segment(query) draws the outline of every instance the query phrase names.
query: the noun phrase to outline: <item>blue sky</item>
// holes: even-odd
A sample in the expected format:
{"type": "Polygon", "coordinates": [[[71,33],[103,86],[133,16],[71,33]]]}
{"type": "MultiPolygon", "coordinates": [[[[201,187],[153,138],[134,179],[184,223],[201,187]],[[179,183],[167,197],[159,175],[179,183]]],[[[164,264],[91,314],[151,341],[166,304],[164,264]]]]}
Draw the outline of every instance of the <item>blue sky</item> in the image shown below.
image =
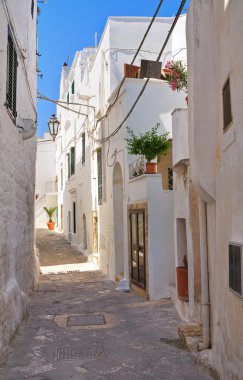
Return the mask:
{"type": "MultiPolygon", "coordinates": [[[[41,55],[39,58],[39,69],[43,73],[43,78],[38,80],[38,90],[51,98],[57,99],[59,95],[59,85],[61,69],[68,56],[70,65],[76,51],[88,46],[94,46],[95,31],[101,36],[107,20],[108,16],[146,16],[151,17],[154,13],[160,0],[126,0],[120,1],[102,0],[47,0],[47,4],[42,4],[38,1],[41,10],[41,14],[38,18],[38,50],[41,55]]],[[[38,136],[42,136],[44,131],[48,130],[47,123],[52,113],[55,113],[55,105],[45,101],[38,100],[38,136]]],[[[180,0],[165,0],[158,16],[171,16],[175,15],[181,2],[180,0]]],[[[188,6],[190,0],[187,0],[185,10],[188,6]]]]}

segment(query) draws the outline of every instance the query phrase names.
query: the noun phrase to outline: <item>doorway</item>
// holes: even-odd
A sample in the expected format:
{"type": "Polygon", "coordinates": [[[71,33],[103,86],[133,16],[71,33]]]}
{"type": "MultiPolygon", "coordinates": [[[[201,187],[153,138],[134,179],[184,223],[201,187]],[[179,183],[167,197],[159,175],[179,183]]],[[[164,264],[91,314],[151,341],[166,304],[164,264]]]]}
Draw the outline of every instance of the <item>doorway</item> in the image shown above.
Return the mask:
{"type": "Polygon", "coordinates": [[[141,210],[134,210],[130,211],[129,220],[130,218],[130,236],[131,258],[131,281],[141,288],[146,289],[146,263],[145,240],[145,211],[140,209],[141,210]]]}

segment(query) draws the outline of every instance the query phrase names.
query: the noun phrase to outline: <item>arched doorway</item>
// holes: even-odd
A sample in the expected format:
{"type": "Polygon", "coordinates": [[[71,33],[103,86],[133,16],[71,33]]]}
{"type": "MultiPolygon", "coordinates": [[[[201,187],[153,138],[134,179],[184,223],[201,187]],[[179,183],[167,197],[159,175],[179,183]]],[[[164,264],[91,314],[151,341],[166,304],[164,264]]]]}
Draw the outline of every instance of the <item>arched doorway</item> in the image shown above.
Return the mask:
{"type": "Polygon", "coordinates": [[[118,275],[118,274],[123,275],[124,273],[124,254],[123,231],[123,180],[121,167],[119,163],[116,163],[114,168],[113,175],[113,198],[114,220],[114,224],[115,246],[115,274],[118,275]]]}

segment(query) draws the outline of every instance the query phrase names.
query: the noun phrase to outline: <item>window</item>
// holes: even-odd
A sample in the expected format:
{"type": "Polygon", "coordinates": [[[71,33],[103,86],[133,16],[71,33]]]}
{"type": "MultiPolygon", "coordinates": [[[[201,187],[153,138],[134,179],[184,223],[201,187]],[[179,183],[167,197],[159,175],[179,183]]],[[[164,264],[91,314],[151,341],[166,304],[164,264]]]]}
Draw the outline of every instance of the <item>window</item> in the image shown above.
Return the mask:
{"type": "Polygon", "coordinates": [[[67,102],[69,105],[69,92],[67,95],[67,102]]]}
{"type": "Polygon", "coordinates": [[[102,183],[102,151],[101,149],[97,151],[97,169],[98,187],[98,204],[101,205],[102,203],[103,192],[102,183]]]}
{"type": "Polygon", "coordinates": [[[70,153],[70,173],[71,175],[75,174],[75,147],[72,147],[70,153]]]}
{"type": "Polygon", "coordinates": [[[85,162],[85,132],[82,136],[82,164],[86,163],[85,162]]]}
{"type": "Polygon", "coordinates": [[[224,130],[231,124],[232,120],[231,102],[230,83],[230,79],[228,79],[223,88],[223,110],[224,126],[224,130]]]}
{"type": "Polygon", "coordinates": [[[14,43],[10,29],[9,28],[8,35],[7,60],[7,81],[6,98],[6,102],[5,104],[11,116],[14,120],[15,121],[17,114],[16,110],[17,88],[17,68],[18,64],[17,59],[17,53],[15,48],[14,43]]]}
{"type": "Polygon", "coordinates": [[[76,204],[77,203],[73,202],[73,233],[76,233],[76,204]]]}
{"type": "Polygon", "coordinates": [[[71,87],[71,93],[74,94],[75,92],[75,83],[73,80],[71,87]]]}
{"type": "Polygon", "coordinates": [[[173,170],[170,168],[168,168],[168,188],[169,190],[173,190],[173,170]]]}
{"type": "Polygon", "coordinates": [[[242,290],[241,270],[242,264],[242,245],[233,243],[230,243],[229,246],[229,288],[241,295],[243,295],[242,290]]]}
{"type": "Polygon", "coordinates": [[[63,169],[61,169],[61,187],[63,187],[63,169]]]}
{"type": "Polygon", "coordinates": [[[34,12],[34,0],[32,0],[31,7],[31,14],[33,20],[34,12]]]}
{"type": "Polygon", "coordinates": [[[68,163],[67,161],[68,169],[68,178],[70,178],[70,174],[71,176],[70,171],[70,153],[68,153],[67,155],[67,159],[68,163]]]}

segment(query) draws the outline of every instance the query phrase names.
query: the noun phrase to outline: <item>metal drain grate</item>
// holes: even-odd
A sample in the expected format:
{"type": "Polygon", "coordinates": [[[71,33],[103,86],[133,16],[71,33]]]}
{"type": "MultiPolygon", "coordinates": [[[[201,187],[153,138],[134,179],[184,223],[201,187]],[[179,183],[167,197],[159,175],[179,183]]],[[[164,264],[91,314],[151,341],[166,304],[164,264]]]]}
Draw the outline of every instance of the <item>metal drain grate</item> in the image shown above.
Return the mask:
{"type": "Polygon", "coordinates": [[[106,323],[104,315],[100,314],[96,315],[88,314],[84,315],[74,316],[69,316],[67,322],[67,327],[84,326],[101,325],[105,325],[106,323]]]}
{"type": "Polygon", "coordinates": [[[101,344],[97,344],[93,346],[88,346],[76,348],[58,348],[57,351],[57,360],[71,360],[89,358],[94,359],[103,358],[104,356],[103,346],[101,344]]]}

